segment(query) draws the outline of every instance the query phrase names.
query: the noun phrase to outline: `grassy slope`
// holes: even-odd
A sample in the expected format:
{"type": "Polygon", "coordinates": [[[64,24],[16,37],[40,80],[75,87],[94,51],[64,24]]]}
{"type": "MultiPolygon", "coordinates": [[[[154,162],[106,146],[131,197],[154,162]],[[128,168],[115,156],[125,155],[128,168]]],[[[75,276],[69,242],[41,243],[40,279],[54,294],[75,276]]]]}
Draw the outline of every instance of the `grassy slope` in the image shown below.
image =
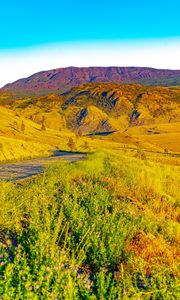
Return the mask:
{"type": "Polygon", "coordinates": [[[11,183],[0,183],[0,216],[1,238],[1,268],[3,279],[0,284],[0,295],[4,300],[15,299],[103,299],[178,299],[177,269],[178,265],[178,200],[180,196],[177,187],[179,180],[179,167],[153,162],[149,159],[141,159],[124,152],[107,151],[97,153],[89,156],[88,160],[72,164],[61,163],[55,167],[49,167],[44,175],[21,185],[15,185],[11,183]]]}
{"type": "Polygon", "coordinates": [[[63,95],[59,96],[55,95],[50,95],[43,97],[38,97],[12,100],[12,95],[3,92],[0,96],[0,111],[1,115],[0,132],[0,161],[19,159],[31,157],[49,155],[49,149],[59,148],[63,150],[69,150],[68,143],[69,136],[73,138],[76,144],[76,149],[81,151],[86,150],[92,151],[96,149],[105,148],[110,148],[117,149],[126,146],[133,148],[139,147],[143,149],[164,152],[165,149],[175,152],[180,152],[179,145],[176,141],[179,136],[179,96],[179,87],[162,88],[160,87],[146,87],[139,85],[122,85],[106,83],[102,84],[93,83],[95,84],[86,84],[75,88],[63,95]],[[77,139],[72,131],[76,132],[79,128],[83,133],[101,131],[118,130],[118,132],[106,137],[82,137],[77,139]],[[132,113],[136,108],[141,114],[137,120],[130,121],[132,113]],[[87,112],[81,120],[78,119],[83,108],[87,109],[87,112]],[[25,132],[23,133],[21,129],[22,120],[25,124],[25,132]],[[41,130],[43,118],[46,129],[46,131],[41,130]]]}
{"type": "Polygon", "coordinates": [[[47,129],[46,131],[41,131],[41,126],[36,123],[17,114],[8,108],[0,107],[1,118],[0,131],[1,134],[0,139],[0,143],[1,147],[0,152],[0,161],[6,160],[19,159],[43,155],[49,155],[48,150],[53,149],[62,141],[64,142],[64,138],[68,133],[61,134],[56,132],[51,129],[47,129]],[[21,129],[21,125],[23,121],[25,125],[24,133],[21,129]],[[58,135],[58,142],[57,139],[57,133],[58,135]]]}
{"type": "MultiPolygon", "coordinates": [[[[20,160],[34,157],[39,156],[47,156],[51,154],[48,150],[52,150],[56,148],[63,150],[71,150],[68,145],[68,141],[70,137],[73,138],[75,146],[72,150],[89,151],[93,151],[100,148],[110,148],[109,140],[101,138],[80,137],[71,132],[65,128],[60,131],[46,127],[46,130],[41,130],[42,125],[27,118],[23,117],[18,113],[7,108],[1,106],[0,109],[1,118],[0,129],[0,161],[3,162],[14,160],[20,160]],[[26,127],[23,133],[21,129],[22,121],[23,121],[26,127]]],[[[114,147],[118,149],[119,147],[123,147],[123,144],[118,142],[114,142],[114,147]]],[[[50,118],[51,122],[53,122],[53,118],[50,118]]]]}

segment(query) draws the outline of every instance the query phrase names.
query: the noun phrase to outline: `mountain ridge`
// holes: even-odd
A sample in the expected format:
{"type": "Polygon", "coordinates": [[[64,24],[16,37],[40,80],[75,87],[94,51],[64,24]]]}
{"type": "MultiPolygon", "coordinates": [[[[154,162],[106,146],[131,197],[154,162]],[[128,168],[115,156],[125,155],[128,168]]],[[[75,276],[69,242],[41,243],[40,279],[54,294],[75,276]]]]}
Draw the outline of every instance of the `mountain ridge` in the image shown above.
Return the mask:
{"type": "Polygon", "coordinates": [[[6,84],[0,91],[8,91],[13,92],[24,95],[30,94],[39,95],[48,94],[53,92],[58,93],[62,93],[67,91],[72,87],[87,83],[95,82],[104,83],[102,82],[117,83],[132,83],[150,85],[171,86],[176,85],[180,85],[180,70],[157,69],[153,68],[145,67],[117,67],[114,66],[110,67],[75,67],[59,68],[45,71],[41,71],[34,74],[28,77],[16,80],[15,82],[6,84]]]}

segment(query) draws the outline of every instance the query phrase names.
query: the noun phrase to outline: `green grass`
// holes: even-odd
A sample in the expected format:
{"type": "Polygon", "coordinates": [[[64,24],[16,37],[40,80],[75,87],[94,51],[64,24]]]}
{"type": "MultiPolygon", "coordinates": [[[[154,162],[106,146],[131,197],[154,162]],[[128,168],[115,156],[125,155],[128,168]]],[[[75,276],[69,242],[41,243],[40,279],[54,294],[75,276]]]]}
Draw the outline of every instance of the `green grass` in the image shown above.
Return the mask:
{"type": "Polygon", "coordinates": [[[178,299],[178,241],[178,205],[179,193],[177,187],[179,180],[179,168],[175,166],[169,166],[134,157],[130,157],[118,152],[104,151],[89,155],[87,160],[69,164],[65,162],[49,167],[44,174],[26,182],[17,183],[5,182],[0,182],[0,200],[1,264],[0,298],[4,300],[37,299],[68,299],[96,299],[100,300],[109,299],[178,299]]]}

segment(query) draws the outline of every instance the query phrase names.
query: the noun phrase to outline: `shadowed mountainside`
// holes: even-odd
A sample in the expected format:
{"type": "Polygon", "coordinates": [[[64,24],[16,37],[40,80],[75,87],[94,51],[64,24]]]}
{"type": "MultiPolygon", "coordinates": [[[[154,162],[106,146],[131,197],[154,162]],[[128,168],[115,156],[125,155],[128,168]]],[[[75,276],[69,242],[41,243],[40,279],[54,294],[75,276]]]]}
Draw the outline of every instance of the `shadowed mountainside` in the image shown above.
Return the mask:
{"type": "Polygon", "coordinates": [[[5,85],[2,90],[5,91],[10,91],[20,95],[43,95],[48,94],[53,92],[57,92],[61,93],[66,91],[73,87],[86,83],[98,82],[123,83],[140,83],[148,85],[156,85],[169,86],[180,85],[180,70],[171,70],[157,69],[141,67],[89,67],[85,68],[70,67],[66,68],[62,68],[46,71],[39,72],[30,76],[26,78],[20,79],[12,83],[5,85]]]}

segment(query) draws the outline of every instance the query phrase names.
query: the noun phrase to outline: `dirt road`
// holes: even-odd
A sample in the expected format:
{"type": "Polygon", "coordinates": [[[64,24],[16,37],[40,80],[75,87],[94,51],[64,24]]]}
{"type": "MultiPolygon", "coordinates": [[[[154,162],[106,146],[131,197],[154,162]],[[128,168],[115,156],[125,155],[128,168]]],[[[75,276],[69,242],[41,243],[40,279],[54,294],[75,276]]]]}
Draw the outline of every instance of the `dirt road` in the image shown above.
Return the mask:
{"type": "Polygon", "coordinates": [[[77,153],[66,152],[62,152],[58,150],[54,150],[56,151],[53,151],[53,156],[49,157],[32,159],[30,160],[14,163],[0,164],[0,180],[10,180],[15,181],[33,176],[39,174],[43,172],[45,167],[46,166],[52,163],[55,163],[61,160],[66,160],[70,162],[74,162],[82,159],[86,157],[86,155],[85,154],[77,153]]]}

